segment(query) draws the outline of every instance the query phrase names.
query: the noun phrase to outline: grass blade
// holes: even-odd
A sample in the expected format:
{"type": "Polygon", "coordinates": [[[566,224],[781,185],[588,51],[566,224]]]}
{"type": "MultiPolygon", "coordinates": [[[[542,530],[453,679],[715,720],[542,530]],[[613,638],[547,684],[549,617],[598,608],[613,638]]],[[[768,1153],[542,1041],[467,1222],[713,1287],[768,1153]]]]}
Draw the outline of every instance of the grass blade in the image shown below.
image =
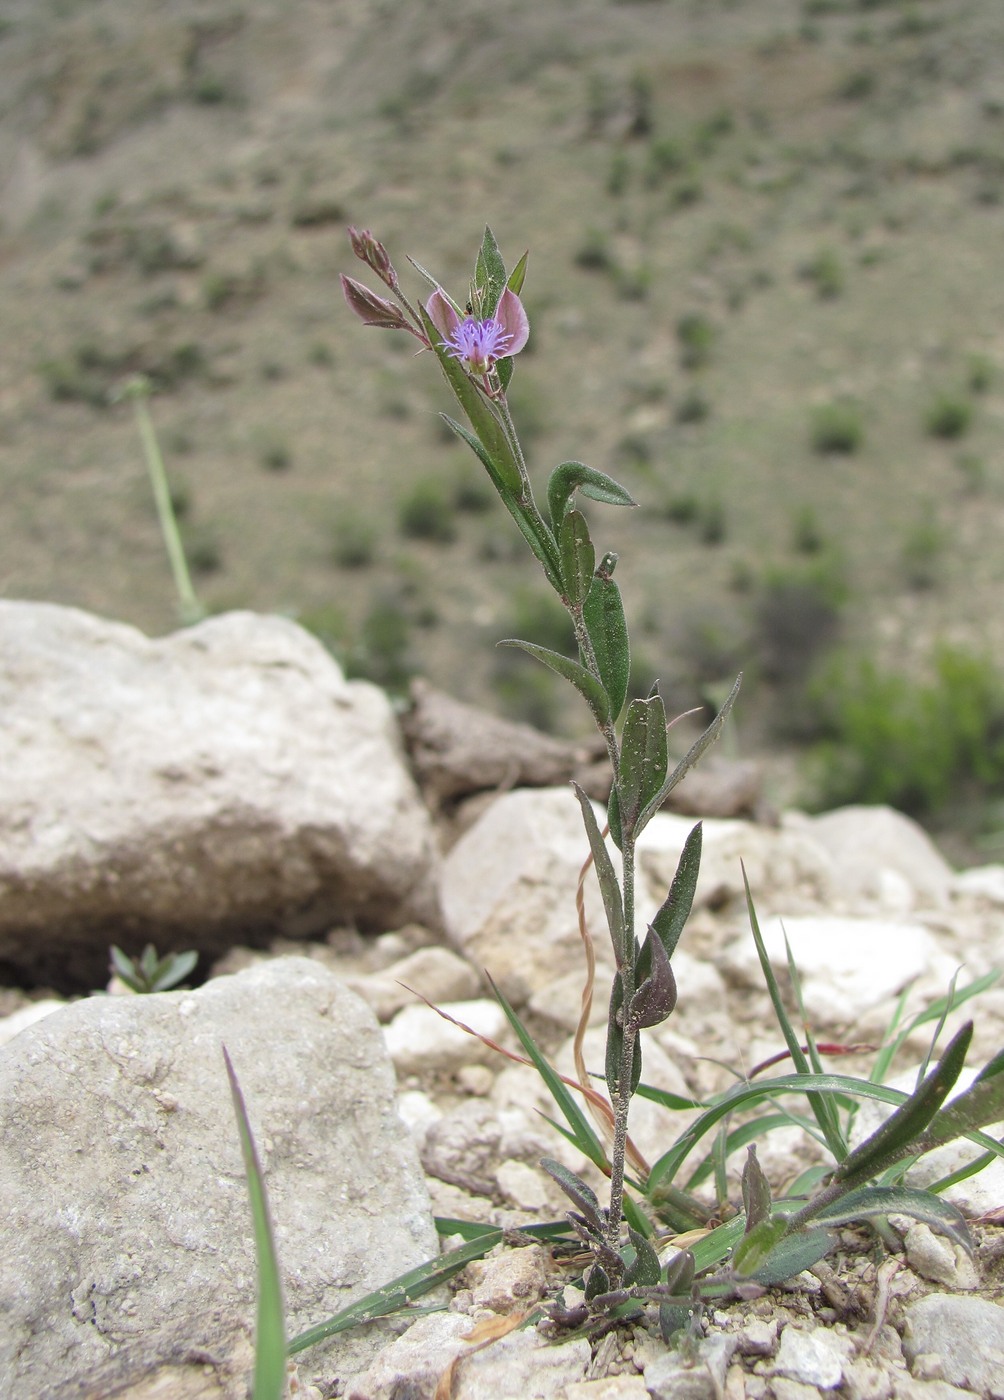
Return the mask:
{"type": "Polygon", "coordinates": [[[557,1073],[542,1054],[515,1011],[499,988],[489,976],[492,991],[533,1065],[543,1080],[571,1130],[571,1139],[582,1153],[604,1172],[609,1172],[609,1165],[604,1148],[586,1117],[557,1073]]]}
{"type": "Polygon", "coordinates": [[[242,1093],[227,1050],[223,1046],[223,1054],[235,1110],[250,1199],[256,1249],[258,1302],[257,1309],[253,1400],[282,1400],[286,1379],[286,1350],[284,1313],[278,1265],[263,1176],[242,1093]]]}
{"type": "Polygon", "coordinates": [[[464,1244],[401,1275],[382,1287],[368,1294],[325,1321],[300,1334],[289,1343],[288,1354],[293,1355],[338,1333],[402,1310],[413,1301],[445,1282],[471,1262],[483,1257],[503,1239],[503,1230],[491,1228],[464,1244]]]}

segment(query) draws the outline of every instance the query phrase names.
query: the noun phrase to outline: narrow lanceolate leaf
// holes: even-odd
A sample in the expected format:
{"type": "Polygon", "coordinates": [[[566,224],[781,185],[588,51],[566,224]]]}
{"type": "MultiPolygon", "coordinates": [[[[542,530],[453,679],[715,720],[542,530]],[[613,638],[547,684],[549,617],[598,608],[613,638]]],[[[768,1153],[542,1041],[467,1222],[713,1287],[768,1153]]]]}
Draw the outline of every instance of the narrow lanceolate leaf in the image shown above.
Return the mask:
{"type": "MultiPolygon", "coordinates": [[[[618,787],[619,814],[622,832],[630,838],[634,834],[640,813],[661,788],[666,778],[668,762],[666,713],[662,697],[656,694],[649,698],[632,700],[627,709],[622,733],[618,787]]],[[[578,512],[572,512],[568,518],[573,518],[578,512]]]]}
{"type": "Polygon", "coordinates": [[[567,461],[556,466],[551,473],[547,485],[547,500],[552,526],[557,530],[576,490],[580,490],[582,494],[601,503],[633,507],[637,504],[624,487],[605,474],[577,461],[567,461]]]}
{"type": "Polygon", "coordinates": [[[567,1122],[571,1131],[567,1136],[585,1156],[603,1171],[610,1171],[603,1146],[588,1120],[558,1074],[544,1056],[512,1006],[489,975],[488,980],[492,991],[522,1046],[567,1122]]]}
{"type": "Polygon", "coordinates": [[[602,1238],[605,1231],[605,1219],[598,1199],[592,1189],[573,1172],[555,1160],[545,1157],[540,1160],[540,1165],[552,1178],[573,1203],[592,1233],[602,1238]]]}
{"type": "MultiPolygon", "coordinates": [[[[620,1019],[623,1007],[623,980],[619,972],[614,975],[611,991],[605,1062],[605,1077],[611,1101],[615,1102],[621,1091],[621,1077],[624,1043],[624,1032],[620,1019]]],[[[635,1036],[632,1049],[633,1055],[627,1093],[632,1096],[640,1081],[642,1063],[640,1040],[635,1036]]]]}
{"type": "Polygon", "coordinates": [[[526,273],[528,261],[528,249],[518,261],[509,275],[506,286],[518,296],[521,292],[526,273]]]}
{"type": "Polygon", "coordinates": [[[626,936],[621,891],[613,864],[588,797],[579,785],[573,782],[572,786],[579,803],[601,893],[616,964],[620,968],[626,956],[626,936]]]}
{"type": "Polygon", "coordinates": [[[286,1350],[284,1312],[278,1264],[263,1173],[253,1137],[244,1099],[227,1050],[222,1048],[235,1111],[250,1200],[256,1251],[258,1292],[253,1400],[280,1400],[285,1392],[286,1370],[286,1350]]]}
{"type": "Polygon", "coordinates": [[[376,1319],[400,1312],[414,1301],[447,1281],[473,1261],[482,1258],[502,1241],[503,1230],[492,1228],[476,1238],[401,1275],[382,1287],[373,1291],[325,1321],[300,1334],[289,1343],[288,1354],[294,1355],[332,1336],[376,1319]]]}
{"type": "Polygon", "coordinates": [[[573,684],[584,697],[599,725],[605,725],[610,716],[610,701],[604,686],[584,667],[570,658],[546,648],[518,639],[503,639],[497,644],[501,646],[512,646],[524,650],[573,684]]]}
{"type": "Polygon", "coordinates": [[[494,313],[507,282],[505,265],[492,230],[486,225],[482,245],[477,257],[475,271],[475,284],[482,292],[482,317],[491,317],[494,313]]]}
{"type": "Polygon", "coordinates": [[[630,657],[628,635],[620,592],[616,583],[610,577],[596,576],[593,581],[583,607],[583,617],[595,655],[599,673],[610,702],[610,715],[615,721],[620,714],[626,698],[630,674],[630,657]]]}
{"type": "Polygon", "coordinates": [[[861,1220],[896,1214],[910,1215],[941,1230],[971,1254],[973,1250],[973,1242],[965,1220],[956,1207],[928,1191],[901,1186],[893,1187],[866,1186],[850,1192],[827,1205],[813,1216],[813,1221],[821,1225],[837,1226],[861,1220]]]}
{"type": "Polygon", "coordinates": [[[700,867],[702,848],[702,823],[698,822],[690,832],[684,846],[670,890],[666,899],[653,920],[652,927],[662,941],[668,957],[672,957],[692,908],[700,867]]]}
{"type": "Polygon", "coordinates": [[[650,928],[638,957],[637,972],[638,986],[630,1002],[627,1018],[640,1028],[650,1027],[663,1023],[672,1013],[677,1003],[677,986],[670,962],[661,940],[650,928]]]}
{"type": "Polygon", "coordinates": [[[738,695],[742,679],[741,672],[732,689],[715,718],[669,775],[659,791],[641,814],[636,828],[640,832],[650,819],[662,806],[669,794],[695,765],[704,753],[718,737],[726,719],[738,695]]]}
{"type": "Polygon", "coordinates": [[[999,1054],[969,1088],[936,1114],[914,1145],[916,1151],[925,1152],[1004,1118],[1004,1075],[998,1069],[987,1077],[983,1077],[1000,1058],[999,1054]]]}
{"type": "Polygon", "coordinates": [[[747,1160],[744,1166],[741,1181],[742,1198],[746,1219],[746,1234],[750,1233],[752,1229],[770,1217],[772,1201],[770,1186],[757,1157],[755,1144],[749,1144],[747,1151],[747,1160]]]}
{"type": "Polygon", "coordinates": [[[953,1038],[935,1067],[912,1094],[896,1109],[879,1129],[861,1144],[839,1164],[834,1174],[834,1181],[844,1182],[849,1186],[862,1183],[882,1170],[916,1151],[917,1140],[929,1125],[961,1073],[973,1032],[973,1022],[967,1022],[953,1038]]]}
{"type": "Polygon", "coordinates": [[[560,524],[558,535],[558,542],[565,596],[572,607],[577,609],[584,601],[591,585],[595,561],[595,552],[585,519],[579,511],[573,510],[566,513],[560,524]]]}
{"type": "Polygon", "coordinates": [[[749,1274],[752,1281],[764,1287],[775,1286],[814,1266],[832,1249],[834,1237],[824,1228],[785,1234],[749,1274]]]}
{"type": "Polygon", "coordinates": [[[542,564],[549,581],[558,593],[562,591],[562,583],[557,546],[543,523],[538,524],[536,513],[530,513],[523,509],[517,496],[509,487],[482,443],[472,432],[445,413],[440,415],[449,428],[471,448],[488,473],[494,487],[522,533],[531,550],[542,564]]]}

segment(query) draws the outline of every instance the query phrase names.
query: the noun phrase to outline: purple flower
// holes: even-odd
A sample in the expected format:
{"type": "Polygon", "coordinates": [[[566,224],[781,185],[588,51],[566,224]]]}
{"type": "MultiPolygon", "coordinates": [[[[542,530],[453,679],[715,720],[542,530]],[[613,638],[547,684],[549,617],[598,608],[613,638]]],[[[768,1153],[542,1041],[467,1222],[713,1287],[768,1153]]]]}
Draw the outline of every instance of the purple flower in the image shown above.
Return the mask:
{"type": "Polygon", "coordinates": [[[472,316],[461,318],[442,290],[437,288],[426,304],[426,312],[441,336],[448,353],[467,367],[471,373],[483,376],[489,374],[499,359],[514,355],[525,347],[529,334],[529,323],[520,299],[510,288],[505,289],[493,316],[481,320],[472,316]]]}

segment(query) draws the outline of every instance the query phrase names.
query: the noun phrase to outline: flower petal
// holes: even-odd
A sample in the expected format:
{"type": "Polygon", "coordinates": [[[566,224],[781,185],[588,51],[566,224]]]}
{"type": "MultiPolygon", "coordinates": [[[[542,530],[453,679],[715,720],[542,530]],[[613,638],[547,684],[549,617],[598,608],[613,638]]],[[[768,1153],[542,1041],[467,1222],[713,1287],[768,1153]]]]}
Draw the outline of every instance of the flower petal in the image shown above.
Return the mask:
{"type": "Polygon", "coordinates": [[[526,345],[529,335],[529,324],[527,316],[519,297],[508,286],[503,292],[495,313],[495,318],[501,325],[505,334],[510,338],[504,353],[507,357],[516,354],[526,345]]]}
{"type": "Polygon", "coordinates": [[[427,314],[434,325],[444,339],[449,338],[460,323],[460,317],[442,290],[438,287],[428,299],[425,308],[427,314]]]}

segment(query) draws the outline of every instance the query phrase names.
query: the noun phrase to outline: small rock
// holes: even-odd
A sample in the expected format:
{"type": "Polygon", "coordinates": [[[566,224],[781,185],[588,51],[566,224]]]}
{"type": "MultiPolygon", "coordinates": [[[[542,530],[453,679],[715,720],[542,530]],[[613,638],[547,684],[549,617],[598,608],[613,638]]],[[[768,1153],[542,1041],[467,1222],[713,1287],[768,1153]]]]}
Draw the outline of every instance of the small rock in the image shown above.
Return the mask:
{"type": "Polygon", "coordinates": [[[842,1384],[845,1364],[852,1352],[852,1344],[848,1338],[818,1327],[810,1330],[788,1325],[782,1332],[774,1367],[775,1374],[823,1389],[832,1389],[842,1384]]]}
{"type": "Polygon", "coordinates": [[[469,963],[447,948],[434,946],[420,949],[393,963],[381,972],[364,977],[347,979],[349,984],[372,1008],[381,1022],[389,1022],[402,1008],[418,1005],[416,993],[435,1005],[475,999],[482,989],[477,973],[469,963]]]}
{"type": "Polygon", "coordinates": [[[996,864],[964,870],[955,875],[952,886],[953,893],[964,896],[981,899],[994,906],[1004,906],[1004,865],[996,864]]]}
{"type": "Polygon", "coordinates": [[[973,1390],[988,1400],[1000,1400],[1004,1395],[1004,1308],[980,1298],[935,1293],[908,1305],[905,1312],[904,1352],[914,1376],[920,1379],[941,1380],[973,1390]]]}
{"type": "Polygon", "coordinates": [[[777,1344],[777,1336],[778,1324],[777,1319],[763,1319],[755,1318],[744,1322],[740,1330],[736,1333],[737,1349],[742,1355],[769,1356],[773,1354],[777,1344]]]}
{"type": "Polygon", "coordinates": [[[66,1006],[66,1002],[56,999],[47,999],[28,1003],[0,1020],[0,1045],[6,1044],[23,1030],[66,1006]]]}
{"type": "Polygon", "coordinates": [[[940,908],[947,905],[955,876],[953,870],[925,831],[907,816],[887,806],[869,806],[855,805],[807,819],[808,830],[814,840],[828,852],[839,873],[841,893],[847,900],[880,896],[883,872],[890,871],[904,879],[918,904],[940,908]]]}
{"type": "Polygon", "coordinates": [[[575,1382],[565,1387],[565,1400],[649,1400],[650,1393],[644,1377],[636,1375],[617,1375],[599,1379],[575,1382]]]}
{"type": "Polygon", "coordinates": [[[503,1130],[488,1104],[478,1100],[468,1100],[446,1113],[428,1129],[422,1153],[422,1165],[428,1174],[476,1194],[492,1196],[495,1186],[495,1172],[503,1130]]]}
{"type": "Polygon", "coordinates": [[[925,1222],[915,1221],[908,1230],[904,1242],[907,1261],[915,1273],[934,1282],[950,1285],[958,1289],[975,1289],[979,1283],[978,1275],[972,1261],[961,1247],[954,1244],[944,1236],[935,1234],[925,1222]]]}
{"type": "Polygon", "coordinates": [[[548,1179],[540,1167],[532,1167],[524,1162],[508,1159],[500,1164],[496,1171],[495,1176],[499,1191],[509,1204],[528,1211],[545,1210],[550,1203],[551,1195],[547,1185],[548,1179]]]}
{"type": "MultiPolygon", "coordinates": [[[[761,932],[772,965],[783,972],[787,966],[785,934],[801,978],[806,1010],[817,1023],[830,1026],[851,1023],[865,1010],[896,994],[913,979],[927,972],[943,970],[946,986],[956,967],[950,958],[941,954],[931,933],[921,925],[848,917],[810,916],[785,918],[772,917],[761,921],[761,932]]],[[[742,938],[723,952],[722,969],[744,985],[762,985],[762,973],[752,938],[742,938]]]]}
{"type": "Polygon", "coordinates": [[[778,1376],[772,1380],[772,1388],[774,1400],[818,1400],[821,1392],[816,1386],[790,1378],[778,1376]]]}
{"type": "MultiPolygon", "coordinates": [[[[496,1061],[498,1053],[488,1047],[475,1035],[470,1035],[424,1004],[406,1006],[383,1030],[389,1055],[399,1075],[455,1071],[466,1064],[496,1061]]],[[[480,1034],[498,1042],[508,1037],[508,1024],[498,1003],[488,998],[442,1005],[442,1011],[480,1034]]]]}
{"type": "Polygon", "coordinates": [[[895,1375],[893,1395],[894,1400],[972,1400],[973,1394],[971,1390],[957,1387],[943,1381],[936,1380],[926,1381],[909,1376],[895,1375]]]}
{"type": "Polygon", "coordinates": [[[736,1349],[735,1335],[716,1333],[699,1341],[696,1347],[696,1357],[690,1365],[678,1351],[668,1352],[646,1366],[645,1379],[652,1400],[720,1400],[730,1360],[736,1349]]]}
{"type": "Polygon", "coordinates": [[[473,1304],[503,1315],[525,1311],[542,1298],[547,1286],[547,1253],[540,1245],[531,1245],[523,1248],[505,1250],[499,1255],[486,1261],[482,1269],[481,1277],[472,1290],[473,1304]]]}
{"type": "Polygon", "coordinates": [[[487,1065],[464,1065],[456,1072],[455,1079],[458,1090],[473,1097],[485,1097],[490,1094],[495,1082],[495,1072],[487,1065]]]}

